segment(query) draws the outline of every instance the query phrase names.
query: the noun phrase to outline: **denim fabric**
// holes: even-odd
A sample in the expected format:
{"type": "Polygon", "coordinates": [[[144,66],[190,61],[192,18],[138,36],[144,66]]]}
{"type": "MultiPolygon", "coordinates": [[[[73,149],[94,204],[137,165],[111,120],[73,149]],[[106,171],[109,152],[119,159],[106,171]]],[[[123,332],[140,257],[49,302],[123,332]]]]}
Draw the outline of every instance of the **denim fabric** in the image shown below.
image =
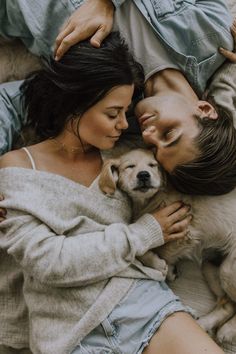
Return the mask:
{"type": "Polygon", "coordinates": [[[19,88],[22,82],[23,81],[17,81],[13,82],[5,83],[0,85],[0,155],[7,151],[11,149],[13,140],[15,136],[18,136],[22,126],[24,122],[24,115],[22,102],[21,98],[21,94],[19,88]]]}
{"type": "Polygon", "coordinates": [[[182,311],[191,313],[191,310],[182,305],[179,299],[168,287],[164,282],[158,282],[150,280],[138,280],[128,293],[114,309],[104,321],[87,336],[86,336],[75,350],[70,354],[141,354],[150,341],[152,337],[166,318],[175,312],[182,311]]]}
{"type": "Polygon", "coordinates": [[[207,81],[219,66],[223,63],[224,59],[218,52],[217,48],[220,46],[231,49],[233,48],[233,44],[232,37],[230,33],[231,17],[226,7],[224,0],[164,0],[133,0],[139,9],[153,28],[158,38],[163,44],[170,55],[178,65],[180,70],[184,73],[198,95],[202,95],[203,91],[205,90],[207,81]]]}
{"type": "MultiPolygon", "coordinates": [[[[163,43],[170,56],[174,58],[180,69],[187,77],[198,93],[201,94],[204,90],[208,79],[213,73],[222,63],[224,59],[217,51],[218,46],[222,46],[229,49],[233,49],[233,41],[230,33],[231,17],[223,0],[134,0],[133,1],[150,24],[159,40],[163,43]]],[[[62,25],[75,9],[81,5],[84,0],[32,0],[28,1],[24,0],[20,1],[12,0],[1,0],[0,13],[0,34],[10,37],[18,37],[22,39],[25,44],[33,53],[47,55],[53,51],[53,45],[58,32],[62,25]]],[[[116,7],[125,5],[125,1],[121,0],[112,0],[116,7]]]]}
{"type": "Polygon", "coordinates": [[[47,56],[53,52],[53,48],[56,36],[57,36],[60,29],[66,20],[83,1],[84,0],[19,0],[1,0],[0,13],[0,35],[7,37],[20,38],[29,50],[34,54],[47,56]]]}
{"type": "MultiPolygon", "coordinates": [[[[133,0],[133,1],[152,27],[158,39],[162,42],[163,46],[179,67],[199,95],[203,93],[208,79],[224,60],[217,50],[219,45],[232,50],[233,42],[229,29],[231,22],[231,18],[226,8],[223,0],[133,0]]],[[[0,35],[7,37],[19,37],[33,54],[46,56],[53,53],[54,41],[61,27],[67,18],[82,4],[84,0],[1,0],[0,13],[0,35]]],[[[0,154],[10,149],[14,133],[20,130],[20,116],[15,105],[11,106],[13,94],[9,85],[0,89],[0,154]]],[[[125,2],[130,0],[112,0],[119,12],[119,6],[125,6],[125,2]]]]}

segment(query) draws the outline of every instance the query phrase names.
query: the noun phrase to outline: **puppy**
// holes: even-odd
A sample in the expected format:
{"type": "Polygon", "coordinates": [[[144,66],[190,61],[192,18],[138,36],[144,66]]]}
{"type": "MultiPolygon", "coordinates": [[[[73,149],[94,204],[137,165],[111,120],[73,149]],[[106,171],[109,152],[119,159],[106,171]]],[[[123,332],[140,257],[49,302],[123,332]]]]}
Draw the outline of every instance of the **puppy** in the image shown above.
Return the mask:
{"type": "MultiPolygon", "coordinates": [[[[176,276],[174,272],[176,263],[183,258],[194,260],[202,265],[202,269],[211,289],[217,298],[217,305],[213,311],[198,320],[200,325],[209,332],[217,330],[217,335],[219,342],[236,340],[236,275],[235,271],[236,267],[236,189],[226,195],[218,196],[194,196],[182,195],[166,184],[164,176],[152,152],[145,149],[134,149],[117,158],[106,161],[100,176],[99,185],[102,191],[107,194],[113,194],[117,187],[126,193],[132,200],[135,220],[144,213],[151,212],[161,206],[163,202],[167,205],[178,200],[182,200],[187,204],[191,205],[193,218],[189,227],[190,237],[167,243],[154,251],[168,263],[168,280],[174,280],[176,276]],[[218,266],[206,261],[211,255],[220,254],[223,260],[218,266]]],[[[151,258],[152,254],[148,253],[146,258],[151,258]]]]}

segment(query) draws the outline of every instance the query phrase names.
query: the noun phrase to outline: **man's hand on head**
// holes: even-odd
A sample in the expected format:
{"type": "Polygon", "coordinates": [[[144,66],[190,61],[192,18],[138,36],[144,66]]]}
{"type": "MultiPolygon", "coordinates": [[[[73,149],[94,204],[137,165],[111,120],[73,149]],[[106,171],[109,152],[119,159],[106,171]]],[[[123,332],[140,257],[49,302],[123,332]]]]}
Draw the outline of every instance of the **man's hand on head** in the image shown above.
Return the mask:
{"type": "Polygon", "coordinates": [[[230,60],[231,62],[236,63],[236,19],[235,17],[233,23],[231,27],[231,31],[234,41],[234,51],[232,51],[232,52],[223,48],[219,48],[219,51],[225,58],[230,60]]]}
{"type": "Polygon", "coordinates": [[[71,46],[90,37],[90,43],[95,47],[100,47],[102,42],[111,31],[113,26],[114,6],[111,0],[86,0],[70,17],[68,21],[64,25],[61,31],[58,35],[56,39],[55,52],[54,50],[55,59],[59,60],[71,46]]]}

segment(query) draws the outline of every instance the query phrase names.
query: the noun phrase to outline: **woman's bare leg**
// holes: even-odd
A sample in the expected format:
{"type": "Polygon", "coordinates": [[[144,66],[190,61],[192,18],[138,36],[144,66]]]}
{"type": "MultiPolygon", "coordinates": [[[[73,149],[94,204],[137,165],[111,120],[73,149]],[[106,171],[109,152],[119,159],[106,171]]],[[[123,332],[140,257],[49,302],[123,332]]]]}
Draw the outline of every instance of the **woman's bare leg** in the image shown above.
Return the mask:
{"type": "Polygon", "coordinates": [[[149,345],[143,352],[143,354],[222,354],[224,353],[220,347],[209,337],[193,319],[189,314],[182,312],[177,312],[167,318],[160,327],[151,340],[149,345]]]}

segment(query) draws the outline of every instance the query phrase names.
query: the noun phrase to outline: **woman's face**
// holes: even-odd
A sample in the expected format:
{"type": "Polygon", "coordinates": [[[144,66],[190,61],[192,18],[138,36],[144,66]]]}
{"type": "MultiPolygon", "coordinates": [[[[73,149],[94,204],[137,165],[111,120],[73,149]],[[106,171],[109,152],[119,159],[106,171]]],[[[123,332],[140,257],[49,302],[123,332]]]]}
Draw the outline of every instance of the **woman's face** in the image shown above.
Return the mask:
{"type": "Polygon", "coordinates": [[[134,85],[124,85],[122,86],[118,86],[109,91],[109,93],[101,100],[85,112],[81,117],[79,123],[79,132],[81,140],[84,145],[88,145],[96,147],[100,149],[109,149],[113,147],[115,143],[120,137],[122,131],[128,128],[128,124],[126,118],[126,112],[131,102],[134,90],[134,85]]]}
{"type": "Polygon", "coordinates": [[[177,96],[170,95],[166,96],[159,96],[146,98],[138,103],[135,109],[135,112],[140,124],[144,141],[148,144],[154,146],[156,150],[156,157],[165,170],[169,172],[173,171],[176,166],[190,161],[197,157],[198,153],[197,149],[193,143],[194,138],[199,134],[199,129],[196,118],[194,116],[196,112],[193,107],[184,98],[177,96]]]}

